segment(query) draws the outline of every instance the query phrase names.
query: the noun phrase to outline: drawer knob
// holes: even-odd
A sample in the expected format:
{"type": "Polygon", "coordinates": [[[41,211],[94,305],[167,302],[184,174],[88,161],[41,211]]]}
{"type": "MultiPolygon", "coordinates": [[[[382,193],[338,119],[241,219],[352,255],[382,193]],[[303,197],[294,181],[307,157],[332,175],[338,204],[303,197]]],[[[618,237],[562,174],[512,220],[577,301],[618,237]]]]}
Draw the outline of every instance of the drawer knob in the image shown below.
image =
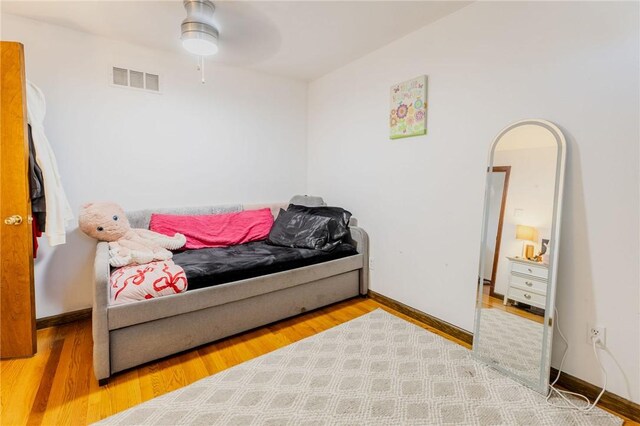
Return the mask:
{"type": "Polygon", "coordinates": [[[524,297],[527,299],[531,299],[531,295],[530,294],[526,294],[525,292],[524,297]]]}
{"type": "Polygon", "coordinates": [[[528,270],[528,272],[532,273],[533,272],[531,268],[526,269],[528,270]]]}
{"type": "Polygon", "coordinates": [[[529,281],[525,281],[525,283],[526,285],[531,287],[533,284],[533,283],[529,281]]]}

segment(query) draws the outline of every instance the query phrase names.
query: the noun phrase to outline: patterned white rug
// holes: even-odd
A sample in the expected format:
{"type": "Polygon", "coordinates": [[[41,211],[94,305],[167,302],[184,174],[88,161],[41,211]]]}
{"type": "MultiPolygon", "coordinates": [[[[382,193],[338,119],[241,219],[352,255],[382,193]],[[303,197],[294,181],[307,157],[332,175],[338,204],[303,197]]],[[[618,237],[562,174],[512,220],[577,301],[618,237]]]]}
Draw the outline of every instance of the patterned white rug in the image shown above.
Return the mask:
{"type": "Polygon", "coordinates": [[[450,424],[473,425],[620,425],[622,420],[600,409],[585,413],[553,408],[547,405],[543,396],[503,376],[498,372],[475,361],[467,349],[381,310],[377,310],[366,315],[196,382],[181,389],[151,400],[99,422],[103,425],[335,425],[433,425],[450,424]]]}

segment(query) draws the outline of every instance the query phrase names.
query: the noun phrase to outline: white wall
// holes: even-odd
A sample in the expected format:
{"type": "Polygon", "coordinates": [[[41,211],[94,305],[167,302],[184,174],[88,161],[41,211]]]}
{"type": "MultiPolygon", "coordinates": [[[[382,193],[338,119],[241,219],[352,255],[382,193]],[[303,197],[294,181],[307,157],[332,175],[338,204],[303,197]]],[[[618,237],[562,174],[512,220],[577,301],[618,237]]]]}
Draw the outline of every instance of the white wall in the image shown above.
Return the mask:
{"type": "MultiPolygon", "coordinates": [[[[57,157],[63,182],[74,210],[91,200],[114,200],[127,209],[151,207],[250,202],[286,201],[294,194],[304,192],[306,184],[306,83],[241,69],[207,66],[207,85],[201,85],[193,57],[151,50],[13,16],[2,15],[2,39],[20,41],[25,45],[27,76],[43,90],[47,100],[46,131],[57,157]],[[113,65],[160,73],[163,93],[159,95],[109,86],[111,69],[113,65]]],[[[95,243],[79,232],[74,224],[68,231],[68,244],[51,249],[43,239],[36,263],[36,316],[43,317],[91,306],[91,272],[95,243]]]]}
{"type": "MultiPolygon", "coordinates": [[[[607,346],[624,372],[619,371],[609,355],[603,356],[609,376],[609,390],[640,403],[639,162],[639,52],[638,3],[580,2],[499,3],[477,2],[351,63],[311,83],[309,93],[308,156],[308,192],[324,195],[330,202],[348,207],[370,234],[375,267],[370,288],[468,330],[472,330],[477,276],[486,159],[492,138],[507,124],[525,118],[544,118],[560,125],[569,143],[558,283],[558,306],[561,326],[572,344],[565,370],[592,383],[601,383],[599,370],[585,338],[587,323],[593,321],[607,327],[607,346]],[[393,141],[388,140],[389,89],[392,84],[423,74],[429,74],[428,136],[393,141]]],[[[554,366],[559,362],[561,343],[555,339],[554,366]]]]}

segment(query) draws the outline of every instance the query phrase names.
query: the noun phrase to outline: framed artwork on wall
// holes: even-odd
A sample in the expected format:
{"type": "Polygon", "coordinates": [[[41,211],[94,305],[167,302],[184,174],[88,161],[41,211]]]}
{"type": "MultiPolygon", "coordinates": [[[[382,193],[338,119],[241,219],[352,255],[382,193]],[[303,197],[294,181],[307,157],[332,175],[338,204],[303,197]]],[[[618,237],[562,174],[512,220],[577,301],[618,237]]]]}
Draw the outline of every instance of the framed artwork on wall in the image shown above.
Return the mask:
{"type": "Polygon", "coordinates": [[[390,139],[396,139],[427,134],[426,120],[427,116],[427,76],[423,75],[407,81],[393,85],[390,92],[390,139]]]}

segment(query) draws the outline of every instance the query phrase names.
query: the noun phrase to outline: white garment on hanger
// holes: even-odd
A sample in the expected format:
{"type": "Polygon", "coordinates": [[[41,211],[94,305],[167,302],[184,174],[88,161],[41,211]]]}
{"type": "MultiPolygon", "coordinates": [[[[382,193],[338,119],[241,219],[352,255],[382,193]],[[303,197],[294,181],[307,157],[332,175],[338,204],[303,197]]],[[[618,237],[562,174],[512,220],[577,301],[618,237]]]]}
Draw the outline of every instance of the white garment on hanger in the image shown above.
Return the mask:
{"type": "Polygon", "coordinates": [[[27,118],[32,130],[32,135],[36,156],[36,160],[42,171],[44,183],[46,207],[46,218],[45,233],[51,246],[62,244],[66,243],[66,225],[74,217],[61,182],[55,156],[44,131],[43,123],[46,112],[46,105],[44,96],[41,90],[31,82],[27,81],[27,118]]]}

